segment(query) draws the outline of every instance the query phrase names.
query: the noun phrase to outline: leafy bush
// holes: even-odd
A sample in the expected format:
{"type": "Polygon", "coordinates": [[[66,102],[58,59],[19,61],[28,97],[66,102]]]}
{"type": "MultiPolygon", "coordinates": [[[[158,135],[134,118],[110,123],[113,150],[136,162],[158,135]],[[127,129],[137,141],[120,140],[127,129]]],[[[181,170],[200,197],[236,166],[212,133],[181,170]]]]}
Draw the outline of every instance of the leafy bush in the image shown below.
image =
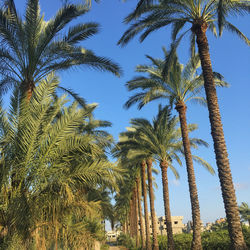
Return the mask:
{"type": "Polygon", "coordinates": [[[136,247],[135,240],[128,235],[123,233],[121,233],[118,238],[117,241],[118,245],[120,245],[124,246],[130,250],[134,250],[138,249],[136,247]]]}
{"type": "MultiPolygon", "coordinates": [[[[221,229],[223,230],[219,230],[212,232],[206,232],[202,233],[202,242],[203,250],[226,250],[230,249],[230,238],[227,230],[221,229]]],[[[176,250],[191,250],[192,234],[182,233],[184,234],[180,234],[174,235],[175,247],[176,250]]],[[[243,226],[243,232],[246,243],[249,249],[250,249],[250,227],[243,226]]],[[[160,236],[158,237],[159,245],[159,250],[163,250],[167,249],[167,236],[160,236]]]]}
{"type": "Polygon", "coordinates": [[[216,230],[218,231],[210,232],[204,232],[202,235],[202,241],[203,249],[206,250],[216,250],[214,249],[226,250],[230,249],[230,240],[229,235],[227,230],[216,230]]]}
{"type": "MultiPolygon", "coordinates": [[[[184,233],[182,234],[178,234],[174,235],[175,249],[178,250],[189,250],[191,248],[192,236],[193,235],[189,234],[184,233]]],[[[164,250],[167,249],[167,236],[159,236],[158,238],[159,244],[159,248],[160,250],[164,250]]]]}
{"type": "Polygon", "coordinates": [[[243,233],[245,241],[249,249],[250,249],[250,226],[248,226],[248,227],[243,225],[243,229],[242,227],[243,231],[243,233]]]}

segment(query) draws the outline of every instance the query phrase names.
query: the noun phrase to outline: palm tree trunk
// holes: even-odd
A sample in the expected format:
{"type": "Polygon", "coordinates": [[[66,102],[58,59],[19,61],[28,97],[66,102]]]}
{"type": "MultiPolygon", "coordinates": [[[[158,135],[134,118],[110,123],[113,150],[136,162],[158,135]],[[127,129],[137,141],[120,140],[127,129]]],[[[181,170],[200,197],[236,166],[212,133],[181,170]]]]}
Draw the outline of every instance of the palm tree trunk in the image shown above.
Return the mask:
{"type": "Polygon", "coordinates": [[[130,233],[129,232],[129,221],[127,217],[126,219],[126,234],[130,233]]]}
{"type": "Polygon", "coordinates": [[[162,161],[160,164],[162,175],[163,194],[164,205],[165,213],[166,228],[167,232],[168,241],[168,245],[167,245],[169,250],[174,250],[174,245],[173,234],[171,217],[170,206],[169,198],[168,181],[167,172],[168,164],[166,161],[162,161]]]}
{"type": "Polygon", "coordinates": [[[24,81],[23,80],[22,85],[24,85],[23,87],[24,95],[27,95],[27,100],[30,101],[30,100],[35,88],[35,84],[34,81],[24,81]]]}
{"type": "Polygon", "coordinates": [[[197,44],[202,67],[203,74],[204,80],[204,84],[208,106],[210,123],[211,125],[211,132],[214,144],[214,148],[216,160],[222,193],[223,200],[228,223],[228,228],[232,246],[233,249],[241,250],[242,249],[247,249],[244,239],[242,231],[240,222],[240,218],[238,208],[236,200],[236,196],[231,173],[228,156],[224,135],[221,119],[217,96],[216,89],[213,79],[213,74],[209,51],[208,41],[206,36],[206,32],[208,25],[205,23],[197,23],[193,25],[192,30],[196,35],[196,40],[197,44]]]}
{"type": "Polygon", "coordinates": [[[142,249],[145,249],[145,227],[142,213],[141,198],[141,197],[140,180],[138,176],[136,179],[137,192],[138,200],[139,219],[140,223],[139,222],[140,226],[140,230],[141,240],[142,249]]]}
{"type": "Polygon", "coordinates": [[[158,250],[159,248],[157,236],[157,219],[154,206],[154,194],[152,176],[152,159],[147,159],[148,180],[149,192],[150,207],[151,211],[152,230],[153,246],[153,250],[158,250]]]}
{"type": "Polygon", "coordinates": [[[139,236],[138,223],[139,225],[138,220],[138,199],[136,185],[133,190],[134,204],[134,223],[135,231],[136,243],[136,247],[139,247],[139,236]]]}
{"type": "Polygon", "coordinates": [[[127,228],[126,222],[125,220],[122,226],[122,230],[125,235],[127,232],[127,231],[126,228],[127,230],[126,226],[127,228]]]}
{"type": "Polygon", "coordinates": [[[142,183],[142,187],[144,202],[144,214],[145,218],[146,234],[146,248],[147,250],[151,250],[152,248],[151,249],[150,233],[149,229],[150,229],[148,213],[147,195],[146,182],[146,175],[145,171],[146,167],[146,162],[144,161],[142,161],[141,166],[141,171],[142,183]]]}
{"type": "Polygon", "coordinates": [[[130,237],[133,237],[133,212],[132,199],[130,199],[130,203],[129,216],[129,229],[130,237]]]}
{"type": "Polygon", "coordinates": [[[186,163],[188,179],[189,189],[191,204],[192,211],[193,229],[193,237],[191,249],[195,250],[199,250],[202,249],[201,236],[200,210],[198,196],[197,188],[196,183],[192,157],[190,143],[188,134],[188,130],[186,116],[186,106],[184,102],[179,102],[176,106],[176,110],[178,111],[179,115],[180,122],[182,135],[182,138],[186,163]]]}

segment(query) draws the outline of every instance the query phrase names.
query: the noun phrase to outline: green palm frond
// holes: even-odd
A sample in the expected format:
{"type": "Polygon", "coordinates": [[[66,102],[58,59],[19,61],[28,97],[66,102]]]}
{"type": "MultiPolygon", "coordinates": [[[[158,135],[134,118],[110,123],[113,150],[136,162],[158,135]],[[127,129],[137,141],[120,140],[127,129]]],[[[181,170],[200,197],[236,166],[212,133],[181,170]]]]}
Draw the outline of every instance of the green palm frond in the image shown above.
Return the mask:
{"type": "Polygon", "coordinates": [[[70,23],[78,17],[84,15],[90,9],[82,4],[67,4],[62,6],[53,18],[46,22],[40,12],[39,0],[28,0],[26,4],[26,8],[24,20],[16,14],[14,1],[9,0],[6,9],[0,9],[0,40],[5,47],[5,51],[0,51],[3,59],[0,63],[1,69],[0,73],[2,77],[0,89],[4,93],[10,88],[18,84],[24,91],[31,87],[32,89],[45,77],[53,71],[67,70],[73,67],[86,66],[102,71],[107,71],[119,76],[122,72],[120,67],[109,59],[95,55],[92,51],[83,48],[77,44],[85,40],[94,35],[99,31],[98,24],[93,22],[77,24],[72,26],[66,31],[66,35],[60,35],[63,29],[70,23]]]}
{"type": "Polygon", "coordinates": [[[196,161],[196,162],[204,167],[205,167],[205,169],[209,171],[210,174],[214,175],[215,173],[214,169],[213,168],[210,164],[200,157],[193,155],[192,156],[193,160],[196,161]]]}
{"type": "MultiPolygon", "coordinates": [[[[12,96],[9,111],[0,110],[0,137],[1,161],[2,170],[0,175],[1,187],[9,190],[9,195],[4,196],[5,212],[3,211],[5,218],[11,222],[5,226],[15,234],[19,234],[25,242],[31,240],[35,231],[46,228],[50,234],[56,224],[61,229],[69,226],[68,222],[75,226],[78,223],[82,223],[82,218],[94,213],[96,218],[101,219],[98,214],[104,213],[104,202],[99,199],[92,200],[85,195],[88,189],[98,193],[100,188],[110,190],[118,190],[118,184],[124,171],[116,165],[108,161],[105,150],[112,142],[112,137],[106,132],[101,130],[101,127],[106,127],[111,124],[106,121],[95,120],[91,113],[96,105],[86,105],[82,109],[76,101],[65,106],[68,101],[65,95],[57,97],[56,92],[59,82],[57,75],[52,74],[40,82],[28,103],[26,95],[16,88],[12,96]],[[71,216],[76,216],[74,220],[65,220],[71,216]],[[61,224],[63,220],[65,224],[61,224]]],[[[81,224],[83,233],[89,233],[85,224],[81,224]]],[[[52,240],[48,234],[47,239],[48,243],[52,240]]]]}
{"type": "MultiPolygon", "coordinates": [[[[124,19],[124,22],[131,24],[117,43],[123,46],[126,45],[132,38],[141,33],[139,40],[141,42],[151,33],[159,29],[171,26],[173,42],[177,40],[178,35],[185,27],[192,27],[194,23],[206,23],[210,31],[217,36],[216,27],[218,24],[219,34],[220,36],[224,27],[240,36],[248,45],[250,40],[234,26],[229,23],[227,19],[231,16],[233,16],[249,14],[250,10],[250,5],[248,1],[233,1],[235,0],[225,1],[222,0],[216,1],[211,0],[207,1],[203,0],[194,2],[191,0],[184,1],[180,0],[168,1],[164,0],[160,1],[145,1],[141,0],[138,4],[135,10],[124,19]]],[[[195,54],[194,37],[195,34],[191,36],[191,55],[195,54]]],[[[189,28],[186,30],[191,31],[189,28]]]]}

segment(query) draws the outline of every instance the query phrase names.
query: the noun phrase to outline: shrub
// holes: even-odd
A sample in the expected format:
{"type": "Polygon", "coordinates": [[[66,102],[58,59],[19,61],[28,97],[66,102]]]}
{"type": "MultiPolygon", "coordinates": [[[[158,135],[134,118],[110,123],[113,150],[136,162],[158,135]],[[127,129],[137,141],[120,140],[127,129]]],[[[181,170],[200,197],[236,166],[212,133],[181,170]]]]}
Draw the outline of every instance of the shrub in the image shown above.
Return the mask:
{"type": "MultiPolygon", "coordinates": [[[[192,238],[192,234],[182,233],[183,234],[178,234],[174,235],[175,249],[178,250],[189,250],[191,247],[192,238]]],[[[160,250],[164,250],[167,249],[167,236],[159,236],[158,238],[159,244],[159,248],[160,250]]]]}
{"type": "Polygon", "coordinates": [[[117,239],[118,246],[119,245],[120,245],[124,246],[130,250],[134,250],[138,249],[136,247],[135,240],[128,235],[123,233],[121,233],[117,239]]]}
{"type": "MultiPolygon", "coordinates": [[[[209,232],[203,232],[202,235],[202,242],[203,250],[226,250],[230,249],[230,238],[227,230],[222,229],[217,231],[209,232]]],[[[181,234],[174,235],[175,247],[176,250],[191,250],[192,234],[183,233],[181,234]]],[[[249,249],[250,249],[250,227],[243,226],[243,232],[246,243],[249,249]]],[[[160,236],[158,237],[159,243],[159,250],[163,250],[167,249],[167,236],[160,236]]]]}
{"type": "Polygon", "coordinates": [[[210,232],[204,232],[202,235],[202,245],[204,250],[216,250],[214,249],[226,250],[230,249],[230,240],[229,235],[227,230],[216,230],[218,231],[210,232]]]}

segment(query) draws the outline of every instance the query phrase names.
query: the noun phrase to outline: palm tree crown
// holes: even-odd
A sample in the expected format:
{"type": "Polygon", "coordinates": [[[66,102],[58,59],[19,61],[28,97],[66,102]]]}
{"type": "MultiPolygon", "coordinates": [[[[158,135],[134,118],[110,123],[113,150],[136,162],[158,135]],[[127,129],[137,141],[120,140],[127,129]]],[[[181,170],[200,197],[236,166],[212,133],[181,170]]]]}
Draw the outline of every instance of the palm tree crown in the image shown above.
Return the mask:
{"type": "Polygon", "coordinates": [[[1,60],[0,64],[2,79],[0,83],[0,94],[14,86],[20,84],[27,91],[32,92],[36,84],[45,76],[54,71],[65,70],[79,65],[92,67],[101,70],[109,71],[117,75],[121,72],[119,66],[112,62],[106,58],[97,56],[91,51],[83,48],[79,43],[85,40],[98,32],[98,24],[93,22],[77,24],[69,28],[67,32],[63,36],[62,31],[66,25],[78,17],[84,15],[89,9],[81,5],[66,5],[59,9],[54,18],[47,21],[44,20],[44,16],[40,14],[39,0],[31,0],[27,1],[26,10],[24,20],[18,15],[13,1],[8,0],[6,9],[0,9],[0,42],[5,45],[5,49],[0,49],[1,60]]]}
{"type": "Polygon", "coordinates": [[[222,33],[223,27],[237,34],[249,45],[249,39],[235,26],[227,20],[228,17],[237,14],[247,14],[250,10],[250,5],[249,1],[235,1],[235,0],[224,2],[220,0],[215,1],[211,0],[207,1],[203,0],[199,1],[187,0],[186,1],[180,0],[169,1],[165,0],[160,0],[158,1],[148,1],[152,3],[141,5],[132,13],[125,18],[125,22],[129,23],[134,20],[136,20],[127,31],[123,35],[119,41],[118,44],[124,45],[130,41],[135,35],[141,32],[140,40],[141,42],[152,32],[172,24],[172,39],[177,41],[177,46],[183,37],[188,31],[192,31],[191,36],[191,51],[194,51],[195,45],[195,30],[197,25],[203,25],[203,28],[211,30],[217,37],[216,24],[218,24],[220,36],[222,33]],[[186,28],[186,30],[181,34],[177,40],[176,38],[180,31],[186,28]]]}
{"type": "MultiPolygon", "coordinates": [[[[204,81],[203,76],[198,74],[197,71],[200,66],[200,61],[198,55],[191,59],[185,66],[179,63],[176,53],[175,55],[172,55],[172,61],[167,75],[163,74],[166,66],[165,60],[152,58],[151,56],[147,56],[151,63],[150,65],[138,65],[136,68],[136,72],[144,73],[148,75],[147,77],[139,76],[127,82],[126,87],[131,91],[139,89],[143,91],[134,95],[125,103],[125,107],[127,108],[134,104],[138,103],[138,108],[141,109],[146,104],[154,100],[161,99],[168,99],[171,107],[179,103],[185,103],[189,101],[194,101],[206,105],[206,101],[204,97],[204,81]]],[[[214,81],[217,86],[228,86],[228,84],[224,81],[223,76],[216,72],[214,72],[214,81]]],[[[166,59],[170,56],[165,49],[163,49],[166,59]]]]}

